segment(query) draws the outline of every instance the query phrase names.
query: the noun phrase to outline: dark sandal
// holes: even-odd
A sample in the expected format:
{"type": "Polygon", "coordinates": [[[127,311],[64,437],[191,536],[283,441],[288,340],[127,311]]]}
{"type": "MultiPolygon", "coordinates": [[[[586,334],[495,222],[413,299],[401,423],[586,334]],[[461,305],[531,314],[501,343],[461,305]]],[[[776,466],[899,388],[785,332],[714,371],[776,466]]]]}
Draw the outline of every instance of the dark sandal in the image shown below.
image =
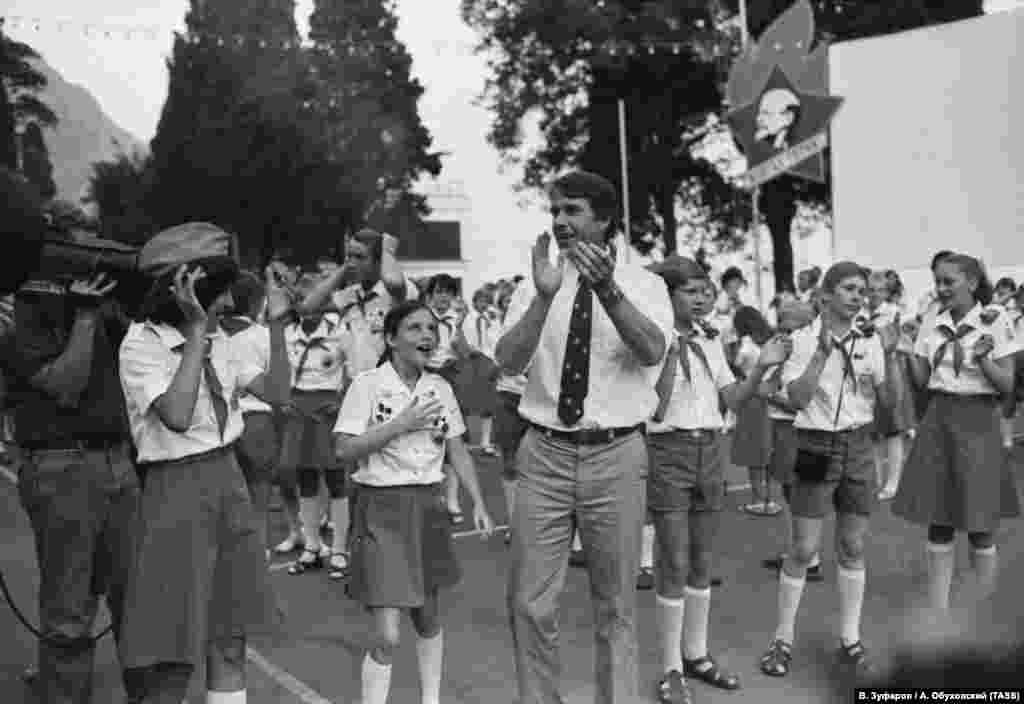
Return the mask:
{"type": "Polygon", "coordinates": [[[700,658],[691,660],[683,658],[684,674],[687,678],[700,680],[708,685],[725,690],[739,690],[741,685],[738,676],[723,669],[710,654],[700,658]]]}
{"type": "Polygon", "coordinates": [[[342,580],[348,578],[350,568],[348,555],[341,552],[337,552],[332,555],[329,561],[328,568],[329,566],[328,578],[332,580],[342,580]],[[339,562],[344,564],[339,565],[339,562]]]}
{"type": "Polygon", "coordinates": [[[838,651],[838,657],[840,665],[856,669],[865,672],[869,672],[870,668],[865,647],[861,641],[848,645],[840,644],[838,651]]]}
{"type": "Polygon", "coordinates": [[[452,525],[457,526],[461,525],[464,521],[464,514],[460,511],[453,511],[449,510],[448,513],[450,521],[452,525]]]}
{"type": "Polygon", "coordinates": [[[775,677],[783,677],[789,674],[791,664],[792,654],[792,645],[780,639],[775,639],[761,659],[760,664],[761,669],[764,674],[775,677]]]}
{"type": "Polygon", "coordinates": [[[323,569],[324,563],[324,558],[317,552],[312,551],[308,549],[304,549],[299,558],[289,566],[287,571],[289,575],[301,575],[308,571],[323,569]],[[313,559],[303,559],[310,555],[313,559]]]}

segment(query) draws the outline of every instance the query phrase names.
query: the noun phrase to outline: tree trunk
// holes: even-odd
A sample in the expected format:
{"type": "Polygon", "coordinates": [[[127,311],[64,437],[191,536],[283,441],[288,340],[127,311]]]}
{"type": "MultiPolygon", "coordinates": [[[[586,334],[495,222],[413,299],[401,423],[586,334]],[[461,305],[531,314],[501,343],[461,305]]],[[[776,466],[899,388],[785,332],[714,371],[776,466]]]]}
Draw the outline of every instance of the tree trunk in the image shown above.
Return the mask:
{"type": "MultiPolygon", "coordinates": [[[[2,80],[0,80],[0,165],[16,171],[18,158],[13,109],[9,99],[8,91],[2,80]]],[[[0,33],[0,43],[4,36],[0,33]]],[[[4,51],[1,46],[0,51],[4,51]]]]}
{"type": "Polygon", "coordinates": [[[794,194],[784,178],[764,184],[761,189],[760,208],[765,223],[768,227],[771,235],[773,255],[773,270],[776,293],[785,290],[795,290],[794,281],[794,256],[791,235],[792,226],[797,210],[794,194]]]}
{"type": "Polygon", "coordinates": [[[673,254],[678,254],[678,247],[677,236],[678,224],[675,211],[675,191],[670,188],[664,188],[659,191],[657,207],[663,226],[663,237],[666,257],[673,254]]]}

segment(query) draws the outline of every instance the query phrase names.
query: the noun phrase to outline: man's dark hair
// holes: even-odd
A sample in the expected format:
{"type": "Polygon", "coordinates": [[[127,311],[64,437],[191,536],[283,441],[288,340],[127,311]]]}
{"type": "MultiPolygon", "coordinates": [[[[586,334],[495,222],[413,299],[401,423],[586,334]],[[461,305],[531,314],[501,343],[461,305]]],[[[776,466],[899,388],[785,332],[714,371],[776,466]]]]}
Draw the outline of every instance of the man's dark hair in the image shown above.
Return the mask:
{"type": "Polygon", "coordinates": [[[573,171],[559,177],[551,184],[550,191],[559,193],[567,198],[575,198],[584,199],[588,201],[596,217],[614,222],[618,213],[618,202],[615,188],[611,182],[599,175],[584,171],[573,171]]]}
{"type": "Polygon", "coordinates": [[[240,273],[232,288],[232,297],[234,301],[236,314],[254,318],[266,294],[266,287],[260,277],[251,272],[246,271],[240,273]]]}
{"type": "Polygon", "coordinates": [[[745,278],[741,270],[737,267],[733,266],[726,269],[722,275],[720,281],[722,288],[725,288],[731,281],[738,280],[745,283],[745,278]]]}
{"type": "Polygon", "coordinates": [[[1011,291],[1016,291],[1017,285],[1013,278],[1009,277],[1002,277],[997,281],[995,285],[995,289],[1008,289],[1011,291]]]}
{"type": "Polygon", "coordinates": [[[934,271],[938,264],[947,259],[955,254],[955,253],[949,250],[941,250],[933,256],[930,269],[934,271]]]}

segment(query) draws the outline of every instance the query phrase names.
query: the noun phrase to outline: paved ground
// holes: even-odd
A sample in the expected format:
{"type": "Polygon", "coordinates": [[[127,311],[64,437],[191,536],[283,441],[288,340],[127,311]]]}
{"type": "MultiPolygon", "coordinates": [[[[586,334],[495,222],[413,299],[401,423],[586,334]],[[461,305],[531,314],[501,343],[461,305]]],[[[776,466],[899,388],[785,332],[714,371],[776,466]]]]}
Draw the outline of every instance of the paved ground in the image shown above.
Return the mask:
{"type": "MultiPolygon", "coordinates": [[[[826,551],[826,583],[808,585],[799,623],[794,668],[787,680],[767,679],[757,669],[757,660],[774,629],[776,593],[774,575],[760,566],[760,560],[779,549],[780,519],[750,517],[736,509],[747,493],[733,492],[725,516],[717,571],[726,581],[714,594],[710,643],[721,662],[742,675],[744,690],[728,694],[697,685],[698,702],[713,704],[741,701],[796,704],[853,700],[849,691],[833,683],[831,664],[836,619],[832,550],[826,551]]],[[[271,577],[288,613],[286,633],[251,642],[249,702],[293,704],[345,704],[358,701],[358,667],[369,626],[367,616],[321,573],[290,577],[277,563],[271,577]]],[[[447,647],[443,695],[445,703],[515,704],[511,644],[504,608],[506,549],[500,536],[485,542],[475,535],[456,540],[466,577],[445,599],[447,647]]],[[[954,632],[939,636],[933,626],[915,619],[913,608],[923,572],[922,532],[892,517],[886,505],[876,519],[869,547],[868,597],[864,612],[866,641],[882,662],[903,645],[933,637],[968,637],[954,632]]],[[[562,608],[564,683],[567,704],[589,704],[593,701],[591,617],[585,571],[572,570],[562,608]]],[[[36,571],[31,533],[11,481],[0,477],[0,566],[18,603],[34,622],[36,571]]],[[[1024,633],[1024,607],[1014,593],[1024,581],[1024,521],[1005,524],[999,541],[1004,568],[1000,591],[992,608],[972,617],[972,632],[993,639],[1024,633]]],[[[34,643],[4,604],[0,608],[0,703],[29,704],[35,700],[19,680],[23,669],[34,662],[34,643]]],[[[407,637],[397,654],[391,704],[419,702],[410,624],[405,625],[407,637]]],[[[122,697],[111,639],[106,638],[99,649],[95,701],[101,704],[120,704],[122,697]]],[[[642,675],[646,683],[658,676],[658,657],[654,643],[654,593],[640,592],[642,675]]],[[[505,523],[496,469],[492,460],[479,461],[488,502],[501,523],[505,523]]],[[[1014,461],[1020,479],[1024,479],[1024,454],[1019,448],[1014,461]]],[[[963,540],[958,547],[958,564],[968,564],[963,540]]],[[[202,703],[201,686],[195,686],[189,703],[202,703]]],[[[962,591],[969,591],[970,581],[957,579],[962,591]]]]}

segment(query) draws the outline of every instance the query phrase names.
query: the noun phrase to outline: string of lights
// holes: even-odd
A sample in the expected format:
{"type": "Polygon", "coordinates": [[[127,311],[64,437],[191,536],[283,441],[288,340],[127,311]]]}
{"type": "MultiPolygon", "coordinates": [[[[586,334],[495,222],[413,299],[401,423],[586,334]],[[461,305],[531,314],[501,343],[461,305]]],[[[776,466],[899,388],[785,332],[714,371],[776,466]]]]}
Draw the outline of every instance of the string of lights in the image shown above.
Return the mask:
{"type": "MultiPolygon", "coordinates": [[[[201,32],[189,32],[182,35],[185,40],[193,44],[210,43],[220,47],[236,47],[257,46],[262,49],[287,51],[303,47],[315,47],[331,55],[354,54],[371,49],[401,53],[407,49],[402,42],[373,40],[365,38],[333,39],[326,44],[300,40],[276,40],[239,34],[226,35],[201,32]]],[[[175,31],[152,26],[136,26],[89,23],[63,19],[16,16],[0,16],[0,22],[5,29],[18,31],[75,33],[89,39],[117,40],[130,41],[135,40],[156,41],[171,37],[175,31]]],[[[583,41],[576,46],[580,53],[592,55],[627,56],[664,53],[679,55],[687,44],[679,40],[647,39],[636,41],[611,39],[600,42],[583,41]]],[[[476,44],[462,40],[438,39],[430,42],[435,54],[454,53],[460,56],[475,56],[479,52],[476,44]]],[[[703,29],[703,23],[698,21],[695,26],[703,29]]],[[[600,1],[598,7],[604,6],[600,1]]]]}

